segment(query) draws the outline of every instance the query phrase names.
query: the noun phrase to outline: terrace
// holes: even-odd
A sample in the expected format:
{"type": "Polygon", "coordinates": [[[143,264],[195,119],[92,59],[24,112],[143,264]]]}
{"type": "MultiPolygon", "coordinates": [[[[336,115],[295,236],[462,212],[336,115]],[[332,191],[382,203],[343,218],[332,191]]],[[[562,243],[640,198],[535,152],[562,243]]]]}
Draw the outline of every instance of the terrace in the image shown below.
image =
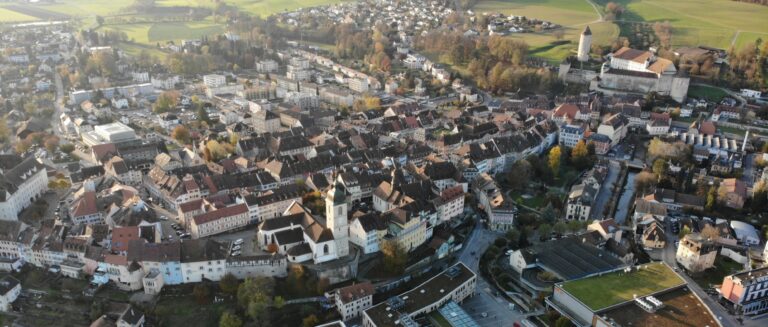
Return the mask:
{"type": "Polygon", "coordinates": [[[684,326],[719,326],[715,319],[697,297],[688,290],[684,289],[678,289],[655,297],[666,306],[655,313],[649,313],[638,306],[633,304],[628,304],[600,313],[600,316],[607,318],[608,321],[612,321],[616,323],[620,326],[654,326],[661,327],[684,326]]]}
{"type": "Polygon", "coordinates": [[[599,276],[562,283],[562,289],[566,291],[579,300],[593,311],[597,311],[625,302],[633,300],[635,296],[640,297],[651,295],[669,289],[685,285],[685,281],[681,278],[664,263],[651,263],[632,268],[632,272],[626,273],[622,271],[610,273],[599,276]]]}

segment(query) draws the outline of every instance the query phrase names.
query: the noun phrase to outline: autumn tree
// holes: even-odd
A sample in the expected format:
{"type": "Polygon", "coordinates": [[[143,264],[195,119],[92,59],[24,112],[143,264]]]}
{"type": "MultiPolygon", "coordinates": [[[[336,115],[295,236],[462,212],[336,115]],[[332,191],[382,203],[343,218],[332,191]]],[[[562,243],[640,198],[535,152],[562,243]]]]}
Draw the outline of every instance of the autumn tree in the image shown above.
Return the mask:
{"type": "Polygon", "coordinates": [[[577,169],[582,170],[590,168],[593,164],[593,160],[590,154],[589,148],[587,144],[584,140],[580,140],[573,148],[571,154],[571,160],[573,164],[577,169]]]}
{"type": "Polygon", "coordinates": [[[396,241],[386,240],[381,243],[381,251],[383,255],[383,260],[384,268],[390,275],[398,275],[404,272],[407,261],[407,251],[400,246],[396,241]]]}
{"type": "Polygon", "coordinates": [[[700,234],[706,239],[712,240],[716,240],[719,238],[720,234],[718,230],[716,228],[711,225],[707,224],[704,228],[703,227],[700,234]]]}
{"type": "Polygon", "coordinates": [[[74,145],[70,143],[67,143],[60,146],[60,150],[66,154],[69,154],[74,151],[75,147],[74,145]]]}
{"type": "Polygon", "coordinates": [[[311,314],[303,319],[302,321],[302,325],[305,327],[312,327],[317,326],[320,322],[319,318],[314,314],[311,314]]]}
{"type": "Polygon", "coordinates": [[[657,176],[652,173],[647,171],[643,171],[636,175],[634,180],[635,186],[636,191],[637,190],[638,194],[644,195],[651,191],[655,186],[658,180],[657,176]]]}
{"type": "Polygon", "coordinates": [[[180,100],[180,93],[175,90],[172,90],[163,92],[159,95],[153,106],[153,112],[158,114],[174,110],[177,106],[180,100]]]}
{"type": "Polygon", "coordinates": [[[187,144],[190,143],[191,137],[189,129],[186,126],[182,125],[177,125],[173,130],[171,134],[171,137],[175,140],[183,144],[187,144]]]}
{"type": "Polygon", "coordinates": [[[270,313],[269,309],[272,305],[274,290],[274,282],[271,278],[261,277],[255,278],[248,278],[238,287],[237,296],[238,303],[244,310],[249,317],[259,326],[265,327],[270,326],[270,313]]]}
{"type": "Polygon", "coordinates": [[[559,173],[561,165],[562,155],[560,146],[556,146],[550,150],[548,157],[548,163],[551,170],[555,177],[557,177],[559,173]]]}

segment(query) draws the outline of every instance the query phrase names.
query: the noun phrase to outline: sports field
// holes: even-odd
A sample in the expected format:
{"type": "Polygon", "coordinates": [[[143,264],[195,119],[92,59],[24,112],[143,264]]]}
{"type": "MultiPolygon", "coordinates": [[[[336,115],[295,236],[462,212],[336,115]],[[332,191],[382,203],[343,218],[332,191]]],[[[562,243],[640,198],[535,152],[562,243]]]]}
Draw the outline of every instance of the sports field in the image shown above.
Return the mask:
{"type": "Polygon", "coordinates": [[[102,28],[125,32],[129,38],[138,43],[145,44],[154,45],[158,42],[162,43],[166,41],[172,40],[177,42],[183,39],[195,39],[207,35],[216,35],[224,32],[224,27],[210,20],[206,20],[198,22],[182,22],[160,23],[123,24],[117,25],[108,25],[102,28]]]}

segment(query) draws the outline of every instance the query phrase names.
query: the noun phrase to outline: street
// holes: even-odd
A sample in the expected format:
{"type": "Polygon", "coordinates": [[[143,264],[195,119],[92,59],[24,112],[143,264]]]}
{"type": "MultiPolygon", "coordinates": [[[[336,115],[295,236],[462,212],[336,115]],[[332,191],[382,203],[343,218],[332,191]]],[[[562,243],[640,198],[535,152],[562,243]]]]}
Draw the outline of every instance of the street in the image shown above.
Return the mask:
{"type": "MultiPolygon", "coordinates": [[[[768,317],[764,317],[758,320],[744,319],[743,323],[739,323],[734,316],[730,315],[726,309],[719,303],[716,297],[708,294],[690,277],[685,272],[681,271],[677,273],[686,281],[690,290],[696,294],[711,311],[724,327],[741,326],[756,327],[768,325],[768,317]]],[[[678,236],[671,232],[671,223],[667,220],[665,226],[667,236],[666,247],[660,252],[662,261],[672,267],[678,267],[676,260],[676,249],[675,244],[678,240],[678,236]]]]}
{"type": "Polygon", "coordinates": [[[482,224],[478,223],[470,235],[458,260],[477,273],[476,295],[465,300],[462,305],[466,312],[482,327],[499,326],[507,327],[527,316],[519,311],[514,305],[501,296],[496,296],[497,292],[485,279],[479,272],[479,259],[485,250],[500,234],[486,229],[482,224]]]}

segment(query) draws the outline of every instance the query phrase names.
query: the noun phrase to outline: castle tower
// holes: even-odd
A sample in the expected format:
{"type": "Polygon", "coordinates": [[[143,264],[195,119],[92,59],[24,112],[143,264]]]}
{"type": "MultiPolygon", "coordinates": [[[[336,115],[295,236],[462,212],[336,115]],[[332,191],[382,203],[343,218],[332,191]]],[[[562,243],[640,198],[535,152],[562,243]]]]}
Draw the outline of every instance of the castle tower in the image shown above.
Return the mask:
{"type": "Polygon", "coordinates": [[[337,253],[338,257],[343,257],[349,255],[349,240],[348,213],[346,199],[346,191],[343,185],[337,180],[332,189],[330,189],[326,196],[325,211],[326,209],[326,227],[331,230],[335,240],[337,253]]]}
{"type": "Polygon", "coordinates": [[[592,34],[588,25],[582,33],[580,37],[577,55],[577,60],[581,62],[587,62],[589,59],[590,47],[591,49],[592,34]]]}

